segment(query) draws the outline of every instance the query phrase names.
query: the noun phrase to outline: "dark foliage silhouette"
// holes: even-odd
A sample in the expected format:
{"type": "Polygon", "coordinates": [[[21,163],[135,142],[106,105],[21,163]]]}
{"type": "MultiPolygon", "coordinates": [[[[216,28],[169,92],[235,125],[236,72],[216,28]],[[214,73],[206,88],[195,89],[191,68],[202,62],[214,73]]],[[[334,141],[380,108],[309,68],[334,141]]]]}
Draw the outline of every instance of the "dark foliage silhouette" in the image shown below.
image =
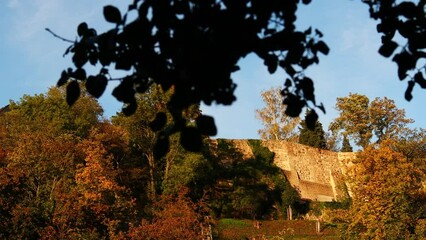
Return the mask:
{"type": "Polygon", "coordinates": [[[327,149],[327,144],[325,138],[325,131],[324,131],[321,123],[317,119],[314,123],[314,126],[308,126],[309,118],[312,114],[310,111],[307,111],[305,118],[300,124],[299,131],[299,143],[302,144],[313,147],[323,149],[327,149]]]}
{"type": "MultiPolygon", "coordinates": [[[[160,84],[164,91],[173,88],[174,92],[168,104],[168,110],[173,116],[174,124],[160,130],[163,137],[180,131],[182,145],[191,150],[199,150],[202,135],[216,135],[216,128],[213,117],[208,116],[200,116],[195,125],[189,125],[182,112],[191,105],[203,102],[208,105],[213,103],[231,105],[236,99],[234,92],[236,86],[231,77],[232,73],[239,70],[238,61],[252,52],[262,59],[266,68],[272,75],[281,67],[286,73],[282,92],[283,104],[287,105],[286,114],[296,118],[306,106],[313,110],[307,126],[313,126],[317,118],[314,108],[325,112],[323,105],[315,102],[314,83],[303,71],[319,61],[319,53],[327,55],[330,49],[321,39],[323,35],[320,30],[309,28],[303,31],[296,30],[295,24],[297,7],[301,4],[310,4],[310,0],[244,0],[238,1],[220,0],[135,0],[129,6],[128,11],[123,14],[114,6],[105,6],[103,13],[106,21],[113,24],[114,28],[99,34],[84,21],[77,28],[78,37],[64,53],[71,54],[74,67],[63,71],[58,82],[59,86],[67,84],[67,101],[71,106],[79,97],[80,89],[76,81],[85,82],[86,90],[96,98],[102,95],[109,81],[118,79],[121,83],[113,90],[112,95],[123,104],[122,112],[127,115],[133,114],[138,106],[134,94],[145,92],[152,84],[160,84]],[[100,67],[98,74],[87,76],[84,68],[87,63],[100,67]],[[127,75],[116,78],[111,77],[108,71],[112,68],[127,71],[127,75]],[[136,12],[137,17],[133,20],[128,21],[129,12],[136,12]]],[[[380,21],[376,29],[382,34],[382,46],[378,52],[386,57],[393,57],[398,66],[398,75],[401,80],[408,79],[408,86],[405,96],[409,101],[415,82],[423,88],[426,84],[424,77],[425,67],[419,65],[419,60],[426,58],[425,0],[421,0],[416,3],[407,1],[399,3],[394,0],[361,0],[369,5],[371,17],[380,21]],[[394,37],[397,31],[402,37],[403,43],[397,43],[394,37]]]]}

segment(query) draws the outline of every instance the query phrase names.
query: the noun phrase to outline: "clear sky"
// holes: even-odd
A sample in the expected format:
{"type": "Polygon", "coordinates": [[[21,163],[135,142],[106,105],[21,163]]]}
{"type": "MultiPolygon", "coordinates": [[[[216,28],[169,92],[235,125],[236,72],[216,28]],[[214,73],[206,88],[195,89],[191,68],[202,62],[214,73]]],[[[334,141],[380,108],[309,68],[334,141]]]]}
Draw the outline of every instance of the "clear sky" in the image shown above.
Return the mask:
{"type": "MultiPolygon", "coordinates": [[[[311,26],[319,29],[325,34],[324,39],[331,48],[329,56],[320,56],[320,63],[307,71],[307,75],[315,81],[317,102],[323,102],[327,111],[326,115],[320,114],[320,120],[326,129],[328,125],[337,115],[334,109],[336,98],[346,96],[351,92],[367,95],[370,99],[386,96],[395,100],[398,107],[406,110],[407,117],[415,119],[414,127],[425,127],[426,111],[422,109],[426,96],[426,91],[416,87],[413,100],[409,102],[404,100],[404,93],[407,83],[398,81],[396,64],[380,56],[377,51],[380,46],[380,36],[376,33],[374,21],[369,18],[367,6],[359,0],[314,0],[310,5],[300,7],[297,22],[299,29],[303,30],[311,26]]],[[[63,58],[62,55],[69,44],[53,37],[44,30],[46,26],[58,34],[69,39],[74,39],[76,35],[76,28],[80,22],[86,21],[90,26],[100,30],[112,27],[103,20],[102,7],[107,4],[118,6],[124,11],[132,0],[99,0],[95,1],[79,0],[3,0],[0,4],[0,106],[8,104],[9,100],[18,101],[23,94],[45,93],[49,87],[55,85],[61,71],[71,65],[70,56],[63,58]]],[[[279,86],[283,84],[285,77],[281,71],[271,76],[257,56],[250,55],[241,61],[241,70],[232,76],[238,85],[236,92],[237,100],[232,106],[202,106],[203,113],[214,116],[219,130],[218,138],[258,138],[257,130],[261,128],[261,124],[255,117],[255,110],[262,107],[260,92],[274,86],[279,86]]],[[[100,100],[107,117],[113,115],[122,107],[110,94],[114,84],[111,84],[100,100]]]]}

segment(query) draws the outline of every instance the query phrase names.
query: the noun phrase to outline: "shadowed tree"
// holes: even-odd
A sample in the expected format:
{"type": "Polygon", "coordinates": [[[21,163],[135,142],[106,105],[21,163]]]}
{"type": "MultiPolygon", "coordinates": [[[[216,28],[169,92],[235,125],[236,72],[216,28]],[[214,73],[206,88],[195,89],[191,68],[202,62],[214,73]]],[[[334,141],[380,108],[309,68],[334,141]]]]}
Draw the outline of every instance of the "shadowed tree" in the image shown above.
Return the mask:
{"type": "Polygon", "coordinates": [[[323,149],[327,149],[327,143],[325,137],[325,133],[323,129],[322,124],[317,120],[315,121],[313,129],[312,129],[308,127],[306,118],[310,115],[308,111],[305,118],[300,124],[299,133],[299,143],[302,144],[313,147],[323,149]]]}
{"type": "MultiPolygon", "coordinates": [[[[286,114],[293,117],[298,116],[304,107],[318,108],[324,111],[324,107],[316,102],[313,81],[305,75],[305,69],[319,62],[319,54],[329,54],[329,48],[322,40],[323,34],[317,29],[298,30],[295,25],[299,3],[310,4],[310,0],[289,0],[285,1],[267,0],[218,1],[212,0],[199,1],[191,0],[133,0],[129,5],[128,11],[123,14],[116,7],[109,5],[104,7],[103,16],[113,26],[110,30],[99,33],[84,22],[78,25],[76,42],[59,37],[72,44],[64,54],[71,54],[74,67],[63,71],[58,82],[58,86],[67,85],[67,102],[71,105],[79,98],[80,92],[78,81],[84,82],[87,90],[95,97],[100,97],[106,88],[109,80],[119,80],[120,84],[111,92],[123,105],[123,114],[132,115],[137,109],[136,93],[145,93],[153,82],[161,86],[165,92],[173,86],[175,90],[167,105],[175,123],[170,131],[162,131],[167,136],[177,132],[182,132],[181,137],[191,134],[195,137],[182,140],[191,150],[198,150],[201,141],[199,135],[204,134],[212,135],[215,124],[212,118],[202,119],[194,126],[189,128],[182,113],[187,107],[203,102],[209,106],[213,103],[231,105],[236,99],[234,93],[236,86],[231,77],[232,73],[239,70],[238,61],[250,54],[255,54],[263,60],[265,66],[272,75],[280,68],[286,73],[283,93],[283,103],[287,105],[286,114]],[[88,63],[99,68],[99,73],[87,76],[85,68],[88,63]],[[113,77],[109,74],[112,68],[125,71],[124,76],[113,77]]],[[[379,50],[380,54],[393,60],[398,66],[398,76],[400,80],[408,79],[408,87],[405,94],[406,100],[411,100],[414,84],[426,88],[424,61],[426,56],[425,1],[361,0],[369,6],[370,17],[378,21],[377,30],[382,36],[382,45],[379,50]]],[[[312,124],[317,120],[311,117],[312,124]]]]}
{"type": "MultiPolygon", "coordinates": [[[[179,150],[179,143],[174,136],[170,138],[164,136],[164,134],[156,132],[155,130],[165,129],[170,130],[169,123],[172,117],[167,112],[167,103],[173,91],[171,88],[166,94],[159,85],[154,84],[143,94],[138,95],[137,102],[141,107],[131,116],[126,116],[121,113],[111,119],[114,124],[122,127],[128,131],[130,138],[131,158],[141,166],[147,166],[149,178],[148,185],[149,199],[153,202],[156,198],[156,193],[160,190],[161,182],[167,179],[171,168],[179,150]],[[165,155],[165,149],[170,149],[169,153],[165,155]]],[[[200,114],[198,106],[192,106],[183,114],[189,119],[194,119],[200,114]]]]}
{"type": "Polygon", "coordinates": [[[272,140],[280,140],[297,141],[297,131],[296,127],[300,121],[299,117],[293,118],[285,114],[286,106],[282,102],[282,97],[280,88],[275,87],[262,92],[261,95],[262,99],[266,106],[261,109],[256,109],[256,117],[261,121],[264,126],[264,129],[257,130],[260,135],[261,139],[272,140]]]}
{"type": "Polygon", "coordinates": [[[340,151],[343,152],[353,152],[353,150],[352,146],[351,146],[349,141],[347,137],[345,136],[347,135],[344,135],[342,143],[342,146],[340,151]]]}

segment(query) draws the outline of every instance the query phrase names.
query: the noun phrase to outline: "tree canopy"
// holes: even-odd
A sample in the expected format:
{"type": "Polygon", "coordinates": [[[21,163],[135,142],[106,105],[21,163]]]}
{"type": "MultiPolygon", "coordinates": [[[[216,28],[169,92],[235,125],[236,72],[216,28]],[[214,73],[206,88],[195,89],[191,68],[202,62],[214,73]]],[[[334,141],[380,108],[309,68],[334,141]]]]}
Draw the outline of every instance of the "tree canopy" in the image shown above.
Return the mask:
{"type": "Polygon", "coordinates": [[[325,132],[323,129],[321,122],[318,120],[315,121],[313,129],[312,128],[308,128],[307,119],[307,118],[310,114],[311,113],[307,112],[304,120],[300,123],[299,132],[299,143],[302,144],[309,146],[322,149],[327,149],[327,143],[325,137],[325,132]]]}
{"type": "Polygon", "coordinates": [[[282,140],[295,141],[297,138],[297,126],[300,121],[298,117],[294,118],[290,117],[285,114],[286,108],[282,102],[281,91],[279,87],[274,87],[270,89],[262,92],[261,95],[262,99],[266,106],[261,109],[256,109],[256,117],[261,121],[265,128],[258,130],[262,140],[263,139],[282,140]]]}
{"type": "Polygon", "coordinates": [[[329,128],[336,134],[342,133],[344,135],[353,139],[358,146],[365,147],[369,144],[372,138],[375,137],[377,142],[380,142],[387,139],[395,138],[406,129],[408,124],[413,122],[413,120],[405,117],[405,110],[397,108],[393,100],[385,97],[383,98],[376,98],[370,102],[369,98],[364,95],[351,93],[346,97],[337,98],[336,108],[339,112],[339,116],[330,124],[329,128]]]}
{"type": "Polygon", "coordinates": [[[423,203],[419,204],[418,200],[424,197],[424,188],[422,185],[422,173],[411,160],[405,157],[401,152],[395,151],[395,142],[391,140],[386,140],[378,145],[371,145],[358,155],[357,158],[349,168],[350,185],[353,196],[352,206],[349,211],[349,223],[346,230],[345,239],[418,239],[413,237],[416,222],[424,213],[423,203]]]}
{"type": "MultiPolygon", "coordinates": [[[[116,7],[109,5],[104,7],[103,13],[105,20],[113,25],[110,30],[100,33],[83,21],[77,28],[77,38],[74,42],[61,38],[72,43],[64,54],[71,54],[74,67],[63,71],[58,82],[59,86],[67,84],[67,101],[71,106],[80,96],[80,86],[77,81],[84,81],[87,91],[95,97],[100,97],[104,92],[109,80],[119,80],[120,84],[113,90],[112,95],[123,104],[123,114],[132,115],[137,109],[136,93],[145,93],[151,84],[159,84],[165,91],[174,87],[174,92],[167,105],[175,123],[163,132],[167,135],[182,131],[182,136],[194,136],[187,145],[199,146],[200,135],[214,135],[216,127],[213,118],[201,115],[195,126],[187,127],[187,120],[182,114],[185,108],[203,102],[208,105],[213,103],[231,105],[236,99],[234,92],[236,85],[231,77],[232,73],[239,70],[238,61],[248,54],[253,53],[263,60],[265,66],[272,75],[280,68],[285,71],[283,90],[283,103],[287,105],[286,114],[293,117],[298,116],[304,107],[320,109],[325,112],[323,105],[316,102],[313,81],[304,73],[308,67],[319,62],[319,54],[329,54],[329,46],[322,40],[323,35],[320,30],[309,28],[305,30],[296,30],[297,9],[300,4],[310,4],[310,0],[290,0],[286,1],[270,0],[217,1],[213,0],[134,0],[129,5],[128,11],[123,14],[116,7]],[[87,63],[99,68],[98,74],[88,76],[85,70],[87,63]],[[125,76],[111,77],[110,69],[126,70],[125,76]]],[[[398,65],[398,76],[400,80],[409,80],[405,96],[407,100],[411,100],[414,86],[426,87],[424,60],[426,58],[425,1],[360,0],[369,6],[370,17],[378,21],[377,30],[382,35],[382,45],[378,52],[385,57],[390,58],[398,65]]],[[[317,118],[310,118],[313,124],[317,118]]]]}

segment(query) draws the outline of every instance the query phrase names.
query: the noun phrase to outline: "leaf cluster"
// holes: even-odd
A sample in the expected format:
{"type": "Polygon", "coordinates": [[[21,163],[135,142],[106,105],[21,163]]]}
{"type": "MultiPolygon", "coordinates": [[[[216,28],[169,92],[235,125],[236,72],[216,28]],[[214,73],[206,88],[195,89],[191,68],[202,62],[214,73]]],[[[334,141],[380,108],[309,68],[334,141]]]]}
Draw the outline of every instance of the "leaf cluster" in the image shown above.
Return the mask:
{"type": "Polygon", "coordinates": [[[426,66],[424,61],[426,58],[426,32],[424,23],[426,22],[425,12],[426,2],[422,0],[414,2],[412,1],[383,1],[363,0],[363,2],[369,5],[370,12],[370,16],[374,19],[380,22],[377,26],[377,31],[382,34],[382,45],[379,50],[380,55],[388,58],[392,56],[392,60],[398,65],[398,76],[400,80],[408,79],[408,86],[405,93],[405,99],[409,101],[412,99],[412,92],[416,83],[422,88],[426,88],[425,72],[426,66]],[[398,43],[398,36],[402,37],[404,43],[398,43]]]}
{"type": "MultiPolygon", "coordinates": [[[[67,84],[67,101],[71,106],[80,95],[80,86],[77,81],[84,82],[88,92],[95,97],[101,97],[110,79],[120,81],[119,85],[113,90],[112,95],[124,105],[122,110],[125,115],[132,115],[137,109],[136,93],[145,93],[153,83],[160,85],[165,92],[172,88],[175,90],[167,105],[175,123],[171,132],[181,132],[182,143],[188,150],[199,150],[201,141],[200,135],[215,135],[217,131],[212,117],[200,116],[194,127],[187,127],[182,111],[192,105],[202,102],[208,105],[215,103],[229,105],[236,100],[234,93],[236,86],[230,75],[239,69],[238,61],[252,52],[262,59],[269,72],[273,75],[279,67],[289,74],[282,94],[287,105],[286,114],[295,117],[310,102],[324,111],[324,106],[315,104],[313,81],[304,75],[304,70],[319,61],[319,53],[328,54],[330,49],[321,39],[322,33],[318,30],[297,31],[295,25],[298,0],[282,1],[269,0],[221,1],[212,1],[175,0],[171,1],[135,0],[124,14],[116,7],[109,5],[104,7],[103,15],[106,21],[115,26],[104,33],[99,33],[84,22],[77,27],[77,40],[66,50],[65,54],[71,54],[74,67],[63,71],[58,82],[58,86],[67,84]],[[85,69],[87,63],[99,67],[99,74],[87,76],[85,69]],[[111,68],[124,71],[129,74],[123,77],[112,78],[109,73],[111,68]],[[135,12],[137,17],[129,19],[135,12]]],[[[302,1],[305,5],[311,1],[302,1]]]]}

